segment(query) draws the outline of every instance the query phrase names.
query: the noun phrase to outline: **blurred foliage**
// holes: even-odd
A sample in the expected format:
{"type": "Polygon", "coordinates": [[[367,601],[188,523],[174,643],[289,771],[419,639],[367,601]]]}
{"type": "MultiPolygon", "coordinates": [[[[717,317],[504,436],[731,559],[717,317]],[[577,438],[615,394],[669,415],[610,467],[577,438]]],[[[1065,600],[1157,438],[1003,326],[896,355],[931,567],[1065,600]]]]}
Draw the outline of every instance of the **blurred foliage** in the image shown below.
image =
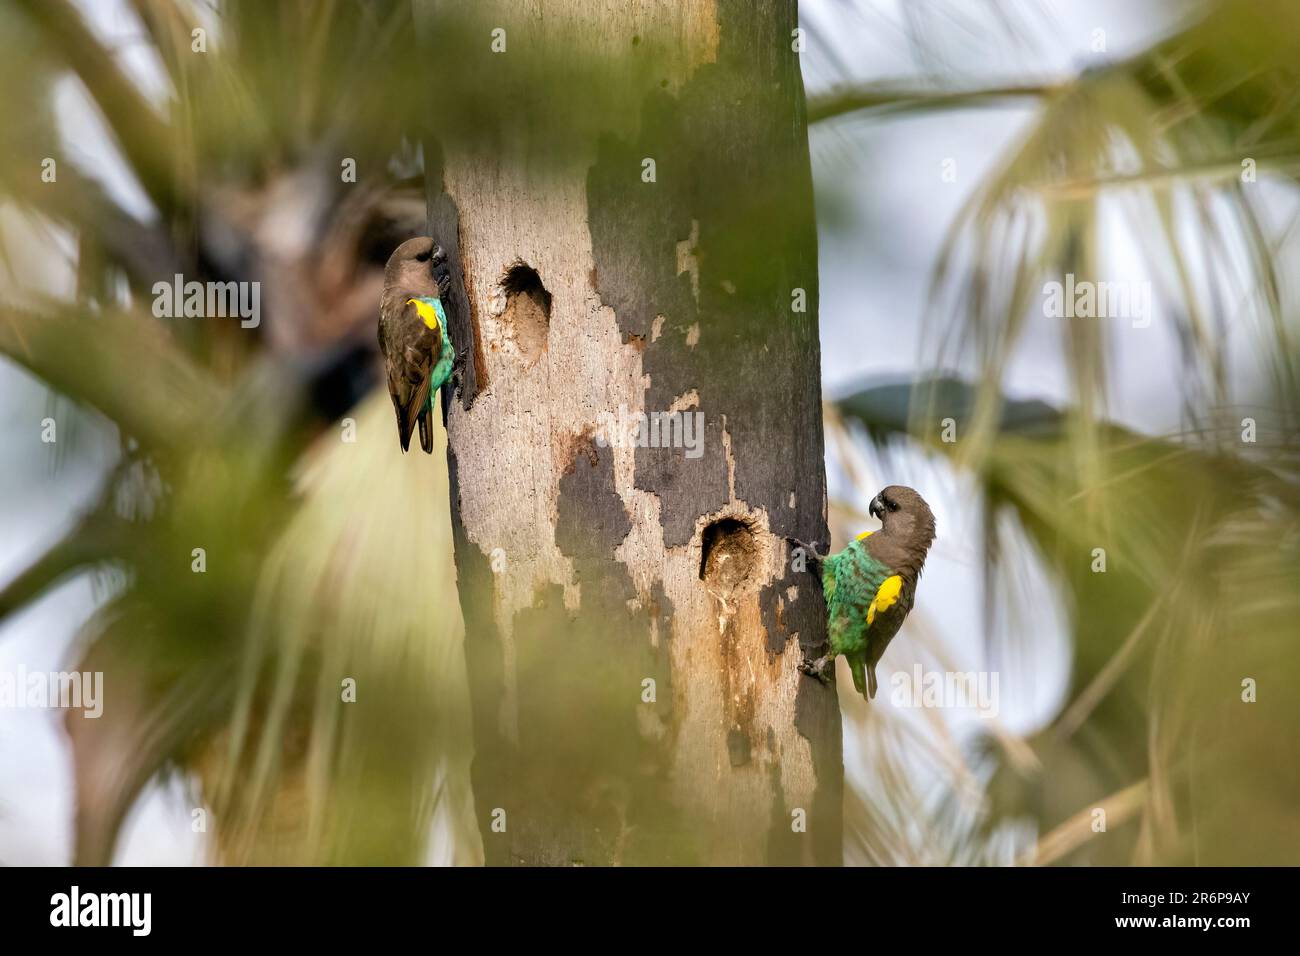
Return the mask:
{"type": "Polygon", "coordinates": [[[76,289],[40,291],[9,266],[0,351],[75,402],[84,421],[117,432],[121,449],[97,499],[66,536],[0,591],[0,616],[15,613],[69,575],[113,569],[112,586],[84,631],[82,668],[104,671],[108,705],[101,720],[68,719],[76,772],[78,862],[110,861],[118,828],[143,785],[168,767],[189,775],[214,817],[215,859],[255,863],[417,863],[424,860],[433,814],[455,833],[451,859],[474,860],[477,850],[467,791],[468,730],[443,459],[402,456],[390,434],[391,410],[377,383],[374,330],[384,261],[399,241],[426,231],[418,152],[403,136],[424,109],[419,97],[404,95],[415,42],[409,6],[360,3],[285,5],[227,2],[217,9],[171,0],[133,2],[141,34],[118,48],[70,2],[16,2],[0,6],[5,119],[12,141],[0,160],[0,201],[43,227],[74,236],[76,289]],[[261,282],[261,324],[243,329],[237,319],[156,318],[149,312],[153,283],[187,280],[261,282]],[[71,89],[90,97],[113,141],[93,151],[97,130],[69,128],[63,109],[71,89]],[[158,59],[166,89],[160,97],[146,92],[126,64],[142,52],[158,59]],[[123,205],[121,179],[135,179],[150,209],[144,215],[123,205]],[[57,181],[41,182],[43,158],[57,158],[57,181]],[[192,50],[192,28],[208,29],[206,53],[192,50]],[[355,184],[339,175],[344,158],[356,161],[355,184]],[[342,702],[344,679],[356,681],[356,703],[342,702]],[[204,549],[205,573],[191,570],[195,548],[204,549]]]}
{"type": "MultiPolygon", "coordinates": [[[[1296,482],[1294,447],[1262,441],[1250,457],[1191,439],[1161,440],[1105,424],[1095,448],[1103,485],[1088,485],[1071,446],[1070,417],[1039,402],[1005,401],[996,435],[979,467],[978,480],[987,519],[984,559],[996,575],[1014,572],[997,514],[1010,512],[1067,593],[1073,633],[1072,681],[1065,708],[1029,741],[1032,757],[1001,739],[984,741],[1000,768],[989,782],[985,833],[1007,818],[1029,817],[1054,847],[1047,833],[1083,811],[1074,827],[1093,837],[1087,811],[1133,785],[1142,785],[1144,801],[1109,820],[1112,831],[1129,818],[1139,822],[1083,856],[1100,862],[1233,863],[1293,860],[1294,808],[1300,789],[1294,766],[1268,756],[1294,737],[1296,702],[1275,690],[1300,671],[1293,621],[1300,607],[1294,583],[1300,572],[1300,484],[1296,482]],[[1241,704],[1244,677],[1262,686],[1258,703],[1241,704]],[[1105,548],[1106,573],[1094,573],[1095,548],[1105,548]]],[[[905,436],[937,453],[956,456],[959,445],[942,442],[939,416],[968,422],[978,404],[978,388],[943,377],[910,385],[884,384],[859,391],[837,402],[841,414],[864,425],[881,444],[905,436]]]]}
{"type": "Polygon", "coordinates": [[[1072,625],[1072,684],[1063,710],[1026,741],[988,739],[965,759],[987,778],[981,828],[963,831],[967,840],[992,839],[1006,821],[1027,821],[1040,843],[1020,856],[1024,861],[1201,864],[1294,863],[1300,856],[1300,770],[1277,754],[1292,750],[1300,707],[1286,690],[1300,675],[1295,623],[1300,610],[1300,447],[1295,292],[1284,280],[1295,225],[1272,222],[1262,188],[1293,193],[1300,152],[1294,105],[1300,93],[1300,9],[1289,3],[1223,1],[1196,6],[1192,21],[1145,53],[1092,66],[1073,79],[978,88],[957,79],[927,88],[891,84],[839,90],[809,106],[822,118],[977,107],[1012,97],[1037,103],[1029,129],[980,187],[955,223],[937,269],[929,326],[934,366],[974,368],[977,385],[946,377],[872,386],[839,400],[837,409],[883,446],[904,438],[975,477],[985,527],[986,602],[997,578],[1015,574],[1005,516],[1024,532],[1067,596],[1072,625]],[[1048,280],[1106,274],[1107,209],[1119,207],[1164,309],[1148,334],[1170,329],[1179,346],[1184,427],[1178,434],[1150,437],[1116,426],[1105,417],[1111,379],[1106,322],[1064,321],[1061,345],[1075,400],[1067,409],[1006,399],[1000,389],[1048,280]],[[1093,807],[1107,807],[1112,838],[1091,832],[1093,807]],[[961,423],[958,443],[940,441],[943,418],[961,423]],[[1258,703],[1241,703],[1246,678],[1258,682],[1258,703]],[[1107,573],[1093,573],[1093,548],[1106,549],[1107,573]],[[1260,183],[1242,176],[1246,158],[1256,161],[1260,183]],[[1233,361],[1257,373],[1233,383],[1233,361]],[[1247,416],[1258,423],[1254,441],[1243,438],[1247,416]]]}

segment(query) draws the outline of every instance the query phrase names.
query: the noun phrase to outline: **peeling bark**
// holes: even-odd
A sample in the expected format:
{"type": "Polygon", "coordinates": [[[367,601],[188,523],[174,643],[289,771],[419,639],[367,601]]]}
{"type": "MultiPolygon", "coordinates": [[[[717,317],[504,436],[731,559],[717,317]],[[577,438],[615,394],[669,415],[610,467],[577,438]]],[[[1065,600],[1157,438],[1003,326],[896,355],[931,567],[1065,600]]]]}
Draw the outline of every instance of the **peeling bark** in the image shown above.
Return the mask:
{"type": "MultiPolygon", "coordinates": [[[[584,102],[543,102],[531,116],[492,131],[491,144],[449,131],[426,146],[431,228],[453,261],[452,335],[473,357],[448,418],[453,519],[475,727],[474,789],[488,863],[839,863],[841,832],[840,720],[834,692],[797,672],[803,652],[816,657],[825,641],[821,590],[789,570],[783,536],[827,540],[820,398],[815,229],[793,0],[613,6],[589,0],[522,5],[486,4],[511,37],[546,43],[561,56],[578,29],[617,56],[646,38],[671,37],[674,56],[611,78],[631,108],[602,115],[602,134],[567,144],[559,166],[539,161],[584,102]],[[643,447],[618,441],[609,423],[658,412],[701,416],[699,449],[680,445],[693,436],[684,418],[658,420],[679,447],[643,447]],[[807,312],[791,310],[795,288],[806,290],[807,312]],[[642,181],[644,159],[655,159],[655,181],[642,181]],[[806,813],[807,833],[791,828],[795,810],[806,813]]],[[[492,64],[494,81],[532,105],[507,53],[492,64]]]]}

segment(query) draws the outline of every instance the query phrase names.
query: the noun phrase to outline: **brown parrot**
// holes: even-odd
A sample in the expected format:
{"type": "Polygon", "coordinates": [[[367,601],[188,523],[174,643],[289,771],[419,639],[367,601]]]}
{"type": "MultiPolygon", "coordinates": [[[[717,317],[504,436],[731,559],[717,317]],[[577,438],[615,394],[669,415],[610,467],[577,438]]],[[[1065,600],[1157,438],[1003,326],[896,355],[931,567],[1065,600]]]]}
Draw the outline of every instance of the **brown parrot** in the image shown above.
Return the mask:
{"type": "Polygon", "coordinates": [[[381,298],[378,340],[384,358],[387,386],[394,406],[402,449],[408,451],[411,434],[418,421],[421,447],[427,453],[433,453],[432,415],[434,394],[452,378],[458,364],[448,330],[443,300],[449,291],[450,280],[443,251],[429,237],[417,237],[404,242],[392,253],[385,267],[384,287],[381,298]]]}
{"type": "Polygon", "coordinates": [[[828,611],[829,652],[817,661],[805,662],[802,671],[825,681],[837,655],[846,656],[857,691],[870,700],[877,691],[876,665],[913,606],[917,583],[935,535],[935,519],[926,501],[911,487],[892,485],[882,490],[870,503],[869,512],[882,521],[880,530],[863,532],[841,552],[827,556],[794,539],[789,540],[803,548],[821,567],[822,585],[828,611]]]}

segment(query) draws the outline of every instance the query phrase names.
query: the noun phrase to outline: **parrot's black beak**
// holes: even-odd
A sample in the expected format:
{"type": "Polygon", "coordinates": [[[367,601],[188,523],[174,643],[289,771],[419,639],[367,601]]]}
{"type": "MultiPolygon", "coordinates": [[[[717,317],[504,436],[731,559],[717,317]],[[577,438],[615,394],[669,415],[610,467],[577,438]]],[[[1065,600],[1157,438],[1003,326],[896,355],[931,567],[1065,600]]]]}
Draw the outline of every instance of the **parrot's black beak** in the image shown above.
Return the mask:
{"type": "Polygon", "coordinates": [[[883,521],[884,508],[879,496],[875,496],[870,503],[869,508],[869,514],[883,521]]]}

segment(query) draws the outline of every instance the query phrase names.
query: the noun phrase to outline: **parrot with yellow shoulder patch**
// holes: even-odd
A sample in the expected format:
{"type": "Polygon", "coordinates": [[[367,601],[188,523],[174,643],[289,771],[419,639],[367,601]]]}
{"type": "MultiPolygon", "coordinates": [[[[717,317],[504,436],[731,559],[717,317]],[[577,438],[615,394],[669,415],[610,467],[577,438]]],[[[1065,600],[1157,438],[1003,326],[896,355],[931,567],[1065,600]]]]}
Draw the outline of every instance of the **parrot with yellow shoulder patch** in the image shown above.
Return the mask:
{"type": "Polygon", "coordinates": [[[449,333],[443,303],[451,285],[444,252],[428,237],[416,237],[400,244],[386,263],[378,330],[379,347],[384,358],[387,386],[394,405],[402,450],[407,452],[412,432],[418,424],[422,450],[431,454],[433,449],[432,416],[434,396],[448,380],[455,387],[459,364],[449,333]]]}
{"type": "Polygon", "coordinates": [[[800,670],[825,682],[829,680],[837,655],[846,656],[857,692],[872,700],[877,692],[876,665],[913,606],[917,583],[935,535],[935,519],[926,501],[911,487],[892,485],[882,490],[870,503],[869,513],[882,521],[881,529],[862,533],[842,551],[833,555],[820,555],[813,546],[789,538],[812,558],[810,572],[820,566],[823,590],[828,612],[829,653],[815,661],[804,661],[800,670]]]}

